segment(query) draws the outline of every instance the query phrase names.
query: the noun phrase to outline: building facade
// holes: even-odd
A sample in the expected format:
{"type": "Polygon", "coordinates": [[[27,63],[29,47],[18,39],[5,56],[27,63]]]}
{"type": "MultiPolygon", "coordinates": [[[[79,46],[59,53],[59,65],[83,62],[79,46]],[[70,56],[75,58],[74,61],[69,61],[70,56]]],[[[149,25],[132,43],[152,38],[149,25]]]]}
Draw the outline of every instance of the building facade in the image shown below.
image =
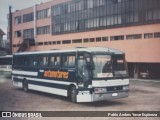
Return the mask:
{"type": "Polygon", "coordinates": [[[38,51],[54,49],[68,49],[76,47],[85,47],[96,46],[116,48],[125,52],[128,65],[129,73],[131,77],[141,77],[160,78],[160,0],[54,0],[49,2],[38,4],[32,7],[21,10],[16,11],[12,13],[12,19],[8,19],[12,21],[11,29],[12,35],[12,52],[31,51],[38,51]]]}
{"type": "Polygon", "coordinates": [[[0,28],[0,56],[2,56],[7,55],[7,51],[8,52],[5,46],[3,45],[5,45],[4,42],[3,37],[5,34],[0,28]]]}
{"type": "Polygon", "coordinates": [[[0,47],[2,47],[3,36],[6,34],[0,29],[0,47]]]}

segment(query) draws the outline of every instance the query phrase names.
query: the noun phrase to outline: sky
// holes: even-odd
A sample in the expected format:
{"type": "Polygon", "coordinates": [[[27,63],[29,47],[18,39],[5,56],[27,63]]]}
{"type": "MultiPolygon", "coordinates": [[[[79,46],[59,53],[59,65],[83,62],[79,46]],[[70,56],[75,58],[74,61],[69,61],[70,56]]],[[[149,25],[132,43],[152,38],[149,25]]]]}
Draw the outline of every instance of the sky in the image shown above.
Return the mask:
{"type": "Polygon", "coordinates": [[[7,25],[8,27],[7,15],[9,12],[9,5],[13,6],[12,7],[12,12],[16,11],[14,10],[19,10],[33,6],[36,4],[40,4],[41,2],[45,3],[43,2],[52,1],[50,0],[0,0],[0,27],[7,35],[7,25]]]}

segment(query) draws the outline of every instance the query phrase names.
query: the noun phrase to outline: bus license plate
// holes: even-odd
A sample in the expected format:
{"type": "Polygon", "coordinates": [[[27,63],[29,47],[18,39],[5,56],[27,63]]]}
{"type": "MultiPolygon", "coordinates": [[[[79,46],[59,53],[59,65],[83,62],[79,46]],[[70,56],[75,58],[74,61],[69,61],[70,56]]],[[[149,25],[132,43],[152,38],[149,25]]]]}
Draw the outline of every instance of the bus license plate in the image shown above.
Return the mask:
{"type": "Polygon", "coordinates": [[[113,97],[118,96],[118,93],[113,93],[112,95],[113,97]]]}

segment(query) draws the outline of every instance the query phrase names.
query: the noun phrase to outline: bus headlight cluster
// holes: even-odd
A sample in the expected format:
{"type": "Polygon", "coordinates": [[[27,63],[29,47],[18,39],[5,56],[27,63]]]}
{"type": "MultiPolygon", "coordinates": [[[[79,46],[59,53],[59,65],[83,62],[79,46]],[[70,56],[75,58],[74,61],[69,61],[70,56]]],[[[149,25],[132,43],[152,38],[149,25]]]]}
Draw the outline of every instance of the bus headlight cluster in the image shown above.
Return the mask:
{"type": "Polygon", "coordinates": [[[94,91],[96,93],[103,93],[107,92],[107,88],[95,88],[94,91]]]}
{"type": "Polygon", "coordinates": [[[129,86],[123,86],[123,90],[129,90],[129,86]]]}

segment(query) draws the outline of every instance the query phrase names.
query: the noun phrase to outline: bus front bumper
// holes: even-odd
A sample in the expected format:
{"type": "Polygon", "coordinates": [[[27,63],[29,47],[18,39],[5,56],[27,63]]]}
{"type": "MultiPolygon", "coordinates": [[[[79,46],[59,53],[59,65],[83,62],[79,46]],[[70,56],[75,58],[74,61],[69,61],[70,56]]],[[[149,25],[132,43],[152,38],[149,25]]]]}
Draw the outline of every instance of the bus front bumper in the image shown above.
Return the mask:
{"type": "Polygon", "coordinates": [[[105,93],[100,93],[96,94],[98,93],[89,94],[81,95],[77,95],[77,102],[89,102],[102,101],[116,99],[121,98],[125,98],[129,96],[129,92],[127,91],[122,91],[120,92],[105,93]]]}

